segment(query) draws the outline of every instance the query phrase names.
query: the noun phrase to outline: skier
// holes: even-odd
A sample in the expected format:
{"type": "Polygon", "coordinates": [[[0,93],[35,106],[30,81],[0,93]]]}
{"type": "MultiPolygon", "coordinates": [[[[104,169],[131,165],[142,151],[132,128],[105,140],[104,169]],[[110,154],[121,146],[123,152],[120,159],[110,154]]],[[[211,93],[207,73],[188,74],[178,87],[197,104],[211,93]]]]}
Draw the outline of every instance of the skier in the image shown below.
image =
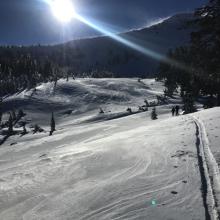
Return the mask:
{"type": "Polygon", "coordinates": [[[177,104],[175,108],[176,116],[180,115],[179,114],[179,110],[180,108],[177,104]]]}
{"type": "Polygon", "coordinates": [[[175,114],[175,107],[173,107],[171,111],[172,112],[172,116],[176,115],[175,114]]]}

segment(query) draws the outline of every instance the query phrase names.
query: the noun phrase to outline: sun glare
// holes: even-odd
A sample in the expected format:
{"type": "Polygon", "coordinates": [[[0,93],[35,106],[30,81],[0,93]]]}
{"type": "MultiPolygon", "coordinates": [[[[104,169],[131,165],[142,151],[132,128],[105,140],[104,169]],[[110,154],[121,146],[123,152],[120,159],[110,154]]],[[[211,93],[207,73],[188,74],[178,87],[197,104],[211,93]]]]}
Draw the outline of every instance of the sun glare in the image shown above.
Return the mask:
{"type": "Polygon", "coordinates": [[[70,22],[73,18],[75,13],[73,5],[74,4],[70,1],[72,0],[54,0],[50,2],[51,8],[51,9],[55,17],[62,22],[67,23],[65,22],[70,22]]]}

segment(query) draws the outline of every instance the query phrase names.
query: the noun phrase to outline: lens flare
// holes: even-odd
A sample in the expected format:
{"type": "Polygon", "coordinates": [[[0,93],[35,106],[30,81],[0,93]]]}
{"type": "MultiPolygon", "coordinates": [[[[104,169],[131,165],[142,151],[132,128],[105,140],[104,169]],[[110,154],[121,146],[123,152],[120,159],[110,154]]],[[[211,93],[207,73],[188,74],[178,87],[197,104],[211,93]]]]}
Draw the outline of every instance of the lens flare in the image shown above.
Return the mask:
{"type": "Polygon", "coordinates": [[[188,72],[192,70],[180,63],[175,60],[169,58],[165,55],[152,50],[143,45],[136,43],[135,40],[131,40],[127,39],[123,36],[114,33],[110,31],[106,28],[105,27],[101,27],[93,22],[92,22],[78,14],[75,11],[71,0],[42,0],[45,2],[50,5],[51,8],[54,14],[58,19],[64,23],[64,22],[68,22],[72,20],[74,18],[101,33],[104,35],[109,37],[116,41],[117,41],[126,46],[143,54],[156,60],[164,62],[172,65],[188,72]]]}
{"type": "Polygon", "coordinates": [[[72,0],[52,0],[54,1],[50,1],[50,6],[53,13],[56,18],[62,22],[70,22],[74,17],[75,13],[73,5],[71,1],[72,0]]]}
{"type": "Polygon", "coordinates": [[[134,39],[133,41],[132,41],[125,38],[118,34],[115,34],[110,31],[109,30],[99,26],[100,25],[97,25],[93,22],[91,22],[87,19],[77,14],[75,14],[75,18],[85,24],[89,26],[99,32],[109,37],[118,42],[122,43],[122,44],[147,56],[164,63],[170,64],[178,68],[188,72],[192,70],[190,69],[181,63],[173,59],[168,58],[167,56],[159,53],[150,49],[145,47],[145,46],[135,43],[134,39]]]}

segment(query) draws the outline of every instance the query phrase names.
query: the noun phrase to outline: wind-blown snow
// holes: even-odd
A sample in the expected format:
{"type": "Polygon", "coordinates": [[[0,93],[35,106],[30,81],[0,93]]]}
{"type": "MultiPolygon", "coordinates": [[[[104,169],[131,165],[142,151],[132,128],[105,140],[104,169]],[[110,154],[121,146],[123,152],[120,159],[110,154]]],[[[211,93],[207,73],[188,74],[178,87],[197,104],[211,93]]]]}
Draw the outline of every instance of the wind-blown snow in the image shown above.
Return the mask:
{"type": "Polygon", "coordinates": [[[145,27],[150,27],[156,25],[157,25],[164,22],[166,20],[170,18],[170,16],[163,18],[157,18],[152,20],[148,22],[147,21],[147,26],[145,27]]]}
{"type": "MultiPolygon", "coordinates": [[[[155,121],[150,120],[150,111],[117,118],[113,120],[106,120],[107,115],[124,113],[127,107],[136,108],[143,103],[144,99],[155,100],[157,95],[162,93],[163,89],[161,84],[152,80],[143,80],[142,84],[135,79],[78,79],[80,80],[66,82],[62,80],[58,81],[57,88],[54,92],[50,83],[40,85],[34,95],[30,90],[8,98],[4,100],[6,107],[22,105],[32,123],[40,123],[47,131],[50,118],[50,108],[54,107],[57,124],[57,131],[49,138],[48,133],[34,134],[30,133],[22,137],[16,136],[10,137],[0,148],[0,219],[22,219],[26,220],[39,219],[156,219],[205,219],[206,211],[204,205],[204,184],[201,180],[200,169],[198,160],[196,128],[194,120],[191,116],[170,117],[170,104],[158,107],[159,119],[155,121]],[[100,105],[106,112],[101,120],[96,120],[100,105]],[[67,110],[72,110],[66,114],[67,110]]],[[[220,114],[219,108],[196,113],[205,125],[210,143],[210,150],[215,149],[213,156],[217,155],[217,146],[211,145],[220,139],[213,136],[215,132],[208,127],[218,127],[218,121],[220,114]]]]}

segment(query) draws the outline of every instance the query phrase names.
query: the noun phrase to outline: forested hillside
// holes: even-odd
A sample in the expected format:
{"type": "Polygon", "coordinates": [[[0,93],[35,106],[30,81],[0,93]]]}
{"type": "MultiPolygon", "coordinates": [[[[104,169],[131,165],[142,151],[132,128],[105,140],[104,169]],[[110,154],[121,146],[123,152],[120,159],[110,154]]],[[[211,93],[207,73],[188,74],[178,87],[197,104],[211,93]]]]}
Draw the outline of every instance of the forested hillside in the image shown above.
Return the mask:
{"type": "MultiPolygon", "coordinates": [[[[134,50],[108,37],[98,37],[96,38],[77,40],[60,45],[48,46],[41,46],[41,45],[25,47],[16,46],[0,47],[0,96],[15,92],[27,88],[35,87],[37,83],[42,82],[55,81],[61,77],[76,76],[84,77],[86,76],[99,78],[106,77],[153,77],[157,72],[159,61],[134,50]]],[[[151,27],[126,33],[120,35],[120,37],[157,53],[165,56],[169,49],[188,44],[190,39],[190,34],[194,28],[189,23],[192,19],[192,14],[180,14],[172,17],[158,24],[151,27]]]]}

